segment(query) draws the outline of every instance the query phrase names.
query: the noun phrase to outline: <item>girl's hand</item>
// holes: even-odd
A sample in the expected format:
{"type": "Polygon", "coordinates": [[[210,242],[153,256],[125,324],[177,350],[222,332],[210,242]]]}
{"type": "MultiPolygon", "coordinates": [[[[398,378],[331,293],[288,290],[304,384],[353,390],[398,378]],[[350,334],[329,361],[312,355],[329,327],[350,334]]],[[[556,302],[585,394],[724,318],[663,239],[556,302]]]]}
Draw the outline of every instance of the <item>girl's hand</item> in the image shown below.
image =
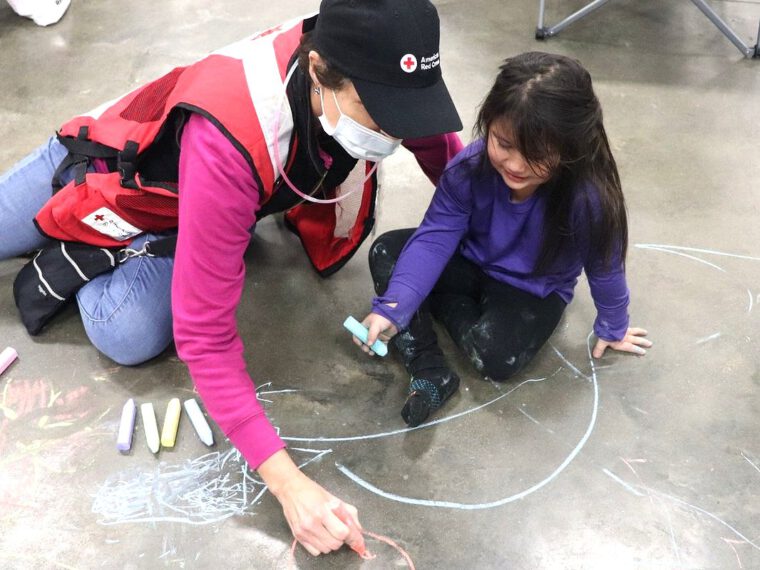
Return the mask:
{"type": "Polygon", "coordinates": [[[379,338],[383,342],[388,342],[392,337],[396,335],[398,331],[391,321],[380,315],[375,313],[371,313],[363,319],[362,323],[368,330],[368,337],[367,344],[362,343],[358,338],[353,337],[353,341],[356,345],[361,347],[363,351],[369,354],[374,354],[369,347],[379,338]]]}
{"type": "Polygon", "coordinates": [[[607,341],[598,339],[592,352],[593,358],[601,358],[608,347],[618,351],[629,352],[640,355],[646,355],[646,348],[650,348],[653,343],[644,337],[648,334],[645,329],[637,328],[628,328],[624,339],[617,341],[607,341]]]}
{"type": "Polygon", "coordinates": [[[264,481],[281,504],[286,519],[295,538],[314,556],[340,549],[345,543],[358,552],[364,551],[364,541],[356,507],[338,499],[300,471],[284,450],[280,450],[263,463],[258,470],[264,481]]]}

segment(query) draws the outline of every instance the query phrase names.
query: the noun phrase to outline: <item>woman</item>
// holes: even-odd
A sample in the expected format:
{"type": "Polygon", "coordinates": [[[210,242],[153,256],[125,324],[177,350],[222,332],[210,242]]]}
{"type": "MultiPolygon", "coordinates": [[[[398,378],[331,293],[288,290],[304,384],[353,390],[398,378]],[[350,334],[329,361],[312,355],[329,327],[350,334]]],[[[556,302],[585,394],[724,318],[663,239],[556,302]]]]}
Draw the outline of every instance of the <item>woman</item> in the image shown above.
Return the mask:
{"type": "Polygon", "coordinates": [[[340,548],[344,542],[360,549],[362,542],[356,508],[342,502],[297,470],[256,398],[254,385],[247,371],[235,318],[245,279],[243,256],[257,219],[285,210],[287,226],[299,236],[315,268],[324,276],[334,273],[352,256],[372,228],[377,185],[372,165],[402,144],[414,153],[422,169],[435,184],[447,161],[462,148],[456,132],[462,127],[440,74],[438,14],[428,0],[323,0],[318,17],[282,25],[232,45],[188,67],[175,69],[161,78],[62,126],[57,138],[50,140],[0,179],[0,224],[11,238],[0,241],[0,260],[43,246],[50,240],[74,241],[101,247],[128,247],[135,252],[158,234],[178,231],[175,258],[138,256],[87,283],[76,295],[87,334],[96,347],[115,361],[128,365],[143,362],[162,352],[173,339],[210,414],[279,500],[293,533],[314,556],[340,548]],[[358,189],[354,207],[331,203],[358,189]],[[60,190],[50,197],[50,178],[60,190]]]}

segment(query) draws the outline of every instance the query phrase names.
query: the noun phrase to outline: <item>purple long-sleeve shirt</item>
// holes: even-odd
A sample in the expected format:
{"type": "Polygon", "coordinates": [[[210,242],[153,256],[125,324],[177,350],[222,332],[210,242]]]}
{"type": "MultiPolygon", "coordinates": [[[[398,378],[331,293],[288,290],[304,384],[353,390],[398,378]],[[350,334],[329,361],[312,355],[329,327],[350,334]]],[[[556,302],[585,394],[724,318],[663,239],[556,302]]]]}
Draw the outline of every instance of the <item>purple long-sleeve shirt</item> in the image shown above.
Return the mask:
{"type": "MultiPolygon", "coordinates": [[[[567,304],[572,300],[574,288],[581,271],[585,270],[597,312],[593,330],[599,338],[610,341],[623,339],[628,327],[629,294],[623,266],[618,260],[607,267],[589,251],[588,210],[580,198],[575,201],[570,218],[576,235],[545,275],[533,272],[541,249],[547,194],[545,188],[540,188],[527,200],[516,204],[510,200],[510,190],[497,172],[491,168],[483,174],[476,165],[484,148],[483,140],[470,145],[449,164],[440,180],[430,205],[420,226],[402,251],[385,295],[373,299],[373,312],[383,315],[401,329],[405,328],[418,307],[429,294],[452,256],[457,251],[476,264],[490,277],[542,298],[556,292],[567,304]],[[388,305],[398,303],[395,308],[388,305]]],[[[593,209],[598,207],[598,195],[591,184],[583,188],[589,195],[593,209]]]]}

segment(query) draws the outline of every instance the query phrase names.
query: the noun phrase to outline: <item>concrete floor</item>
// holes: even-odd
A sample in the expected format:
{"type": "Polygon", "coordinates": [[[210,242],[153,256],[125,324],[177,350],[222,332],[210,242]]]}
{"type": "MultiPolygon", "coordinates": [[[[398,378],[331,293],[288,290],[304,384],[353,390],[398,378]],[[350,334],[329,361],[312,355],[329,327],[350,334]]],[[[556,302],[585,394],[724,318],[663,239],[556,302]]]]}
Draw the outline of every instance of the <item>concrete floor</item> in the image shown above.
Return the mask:
{"type": "MultiPolygon", "coordinates": [[[[592,367],[585,342],[595,313],[584,281],[554,337],[527,370],[509,386],[481,381],[461,356],[451,360],[464,379],[461,390],[428,428],[407,432],[399,416],[407,381],[398,359],[368,359],[351,345],[340,324],[346,315],[363,316],[371,293],[365,246],[345,269],[325,282],[314,275],[295,239],[272,219],[262,223],[249,252],[248,289],[239,313],[252,373],[263,394],[272,421],[279,426],[305,471],[333,492],[358,506],[365,528],[396,540],[419,568],[585,568],[760,568],[760,373],[758,369],[760,256],[758,128],[760,121],[760,61],[746,61],[688,0],[620,0],[542,44],[533,39],[538,3],[528,0],[437,1],[443,24],[443,70],[469,135],[477,105],[489,87],[501,58],[526,50],[549,50],[578,57],[592,72],[622,176],[630,213],[629,277],[632,323],[648,328],[655,346],[645,358],[609,354],[592,367]]],[[[183,419],[176,448],[152,457],[139,427],[131,455],[119,456],[113,445],[121,406],[128,397],[154,402],[161,418],[168,398],[190,396],[193,384],[173,351],[139,368],[118,367],[90,346],[75,312],[68,312],[41,337],[30,339],[17,320],[10,287],[22,260],[0,262],[0,346],[13,345],[22,357],[0,380],[0,568],[287,568],[291,537],[276,501],[250,476],[226,441],[205,449],[183,419]]],[[[0,6],[0,171],[12,165],[66,119],[258,29],[315,9],[317,0],[252,1],[138,0],[122,3],[76,0],[60,24],[43,30],[0,6]]],[[[417,224],[433,191],[407,152],[388,159],[378,231],[417,224]]],[[[404,568],[406,563],[393,548],[370,538],[376,560],[364,563],[347,551],[313,560],[302,549],[295,555],[298,568],[404,568]]],[[[756,41],[760,2],[710,2],[749,44],[756,41]]],[[[580,1],[548,1],[549,24],[581,6],[580,1]]]]}

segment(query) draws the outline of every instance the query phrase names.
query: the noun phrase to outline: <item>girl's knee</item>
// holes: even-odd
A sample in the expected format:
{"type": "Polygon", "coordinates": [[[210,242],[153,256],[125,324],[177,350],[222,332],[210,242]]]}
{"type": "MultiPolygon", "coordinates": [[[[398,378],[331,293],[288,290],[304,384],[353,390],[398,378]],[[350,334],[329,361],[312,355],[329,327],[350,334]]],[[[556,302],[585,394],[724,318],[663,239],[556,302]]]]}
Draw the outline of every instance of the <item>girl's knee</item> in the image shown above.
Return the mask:
{"type": "Polygon", "coordinates": [[[478,372],[492,380],[499,382],[508,380],[520,371],[529,361],[531,357],[528,350],[516,349],[510,350],[508,346],[515,346],[504,339],[496,337],[492,328],[487,321],[481,321],[470,330],[465,336],[464,348],[470,360],[478,372]]]}
{"type": "Polygon", "coordinates": [[[496,382],[504,382],[510,379],[518,373],[524,366],[528,360],[515,355],[508,355],[489,359],[483,364],[482,374],[488,378],[496,382]]]}
{"type": "Polygon", "coordinates": [[[384,260],[391,260],[393,263],[397,259],[398,253],[393,245],[395,242],[394,235],[397,231],[391,231],[383,234],[374,240],[369,250],[369,262],[371,268],[384,260]]]}
{"type": "Polygon", "coordinates": [[[493,354],[487,350],[479,350],[478,347],[472,346],[468,351],[468,355],[472,363],[478,372],[489,379],[499,382],[507,381],[521,370],[526,361],[523,355],[493,354]]]}
{"type": "Polygon", "coordinates": [[[375,290],[378,295],[384,293],[394,269],[398,254],[393,246],[394,240],[393,232],[389,232],[382,235],[375,240],[371,246],[369,252],[369,266],[372,277],[375,290]]]}
{"type": "Polygon", "coordinates": [[[416,229],[414,228],[408,228],[406,229],[392,230],[381,235],[374,240],[369,250],[369,255],[370,267],[375,263],[385,260],[389,260],[394,263],[398,258],[405,245],[416,229]]]}
{"type": "Polygon", "coordinates": [[[382,235],[373,242],[369,250],[369,263],[370,269],[374,271],[380,262],[388,256],[388,251],[387,246],[383,239],[385,235],[382,235]]]}

